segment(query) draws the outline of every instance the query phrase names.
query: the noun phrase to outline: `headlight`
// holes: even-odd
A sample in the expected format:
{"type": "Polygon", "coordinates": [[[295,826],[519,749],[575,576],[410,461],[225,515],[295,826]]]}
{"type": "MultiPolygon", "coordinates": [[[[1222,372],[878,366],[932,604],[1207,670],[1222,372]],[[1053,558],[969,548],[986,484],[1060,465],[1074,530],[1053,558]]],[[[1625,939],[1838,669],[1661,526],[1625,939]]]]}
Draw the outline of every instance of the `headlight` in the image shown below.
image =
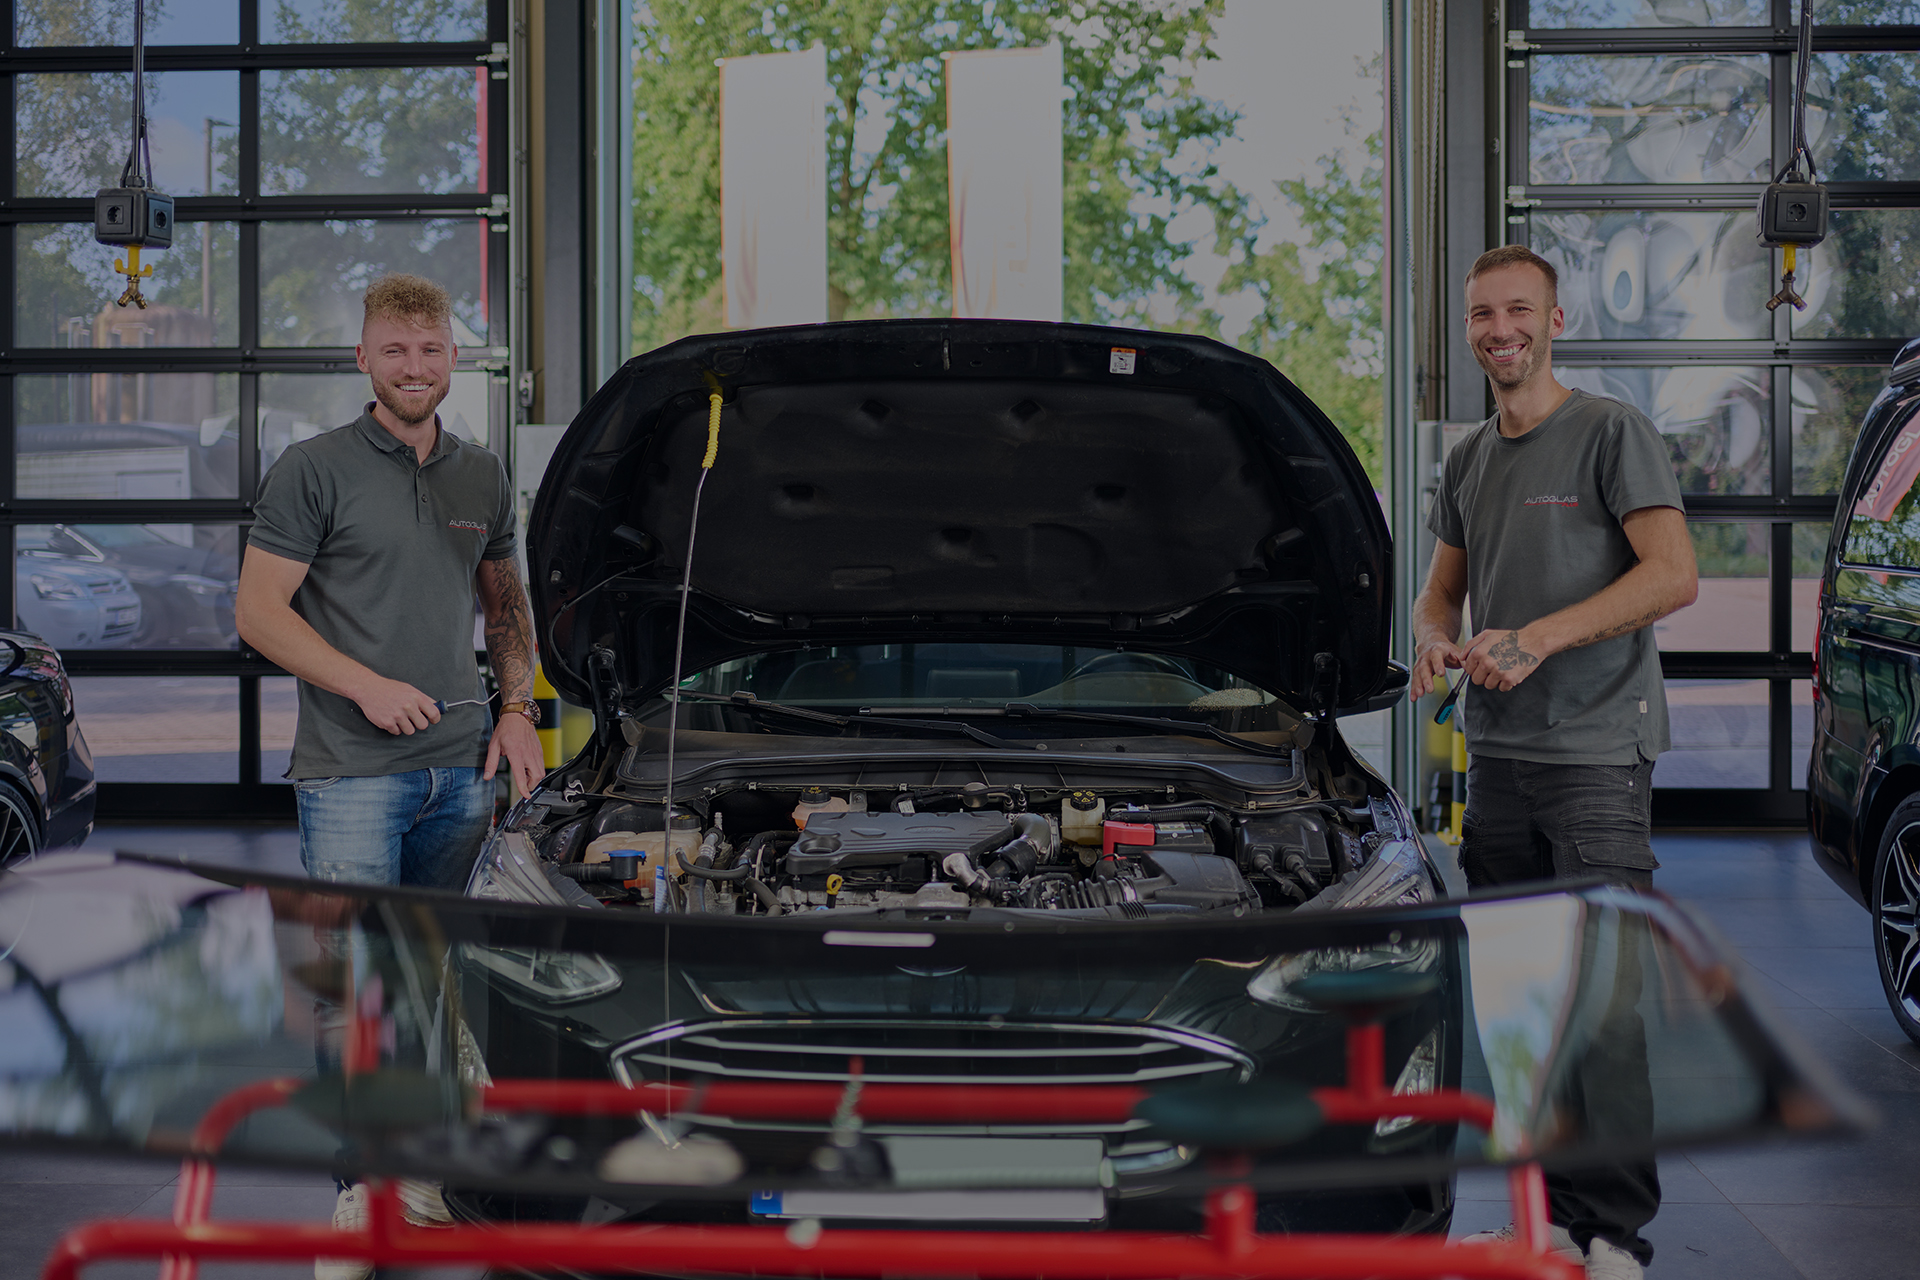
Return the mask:
{"type": "Polygon", "coordinates": [[[29,580],[37,595],[42,599],[65,600],[80,599],[86,594],[82,587],[64,579],[40,574],[30,574],[29,580]]]}
{"type": "MultiPolygon", "coordinates": [[[[1254,1000],[1294,1013],[1319,1013],[1322,1009],[1291,994],[1291,985],[1312,973],[1391,969],[1419,972],[1436,972],[1440,961],[1440,942],[1432,938],[1401,940],[1396,932],[1385,942],[1368,946],[1324,948],[1278,956],[1259,971],[1248,983],[1247,992],[1254,1000]]],[[[1295,914],[1310,911],[1415,904],[1432,900],[1434,893],[1423,856],[1413,841],[1393,841],[1383,846],[1377,855],[1354,879],[1295,909],[1295,914]]]]}
{"type": "MultiPolygon", "coordinates": [[[[1436,1026],[1416,1047],[1395,1082],[1392,1093],[1403,1096],[1434,1093],[1438,1087],[1440,1027],[1436,1026]]],[[[1376,1123],[1375,1136],[1385,1137],[1409,1128],[1417,1122],[1412,1116],[1386,1117],[1376,1123]]]]}
{"type": "MultiPolygon", "coordinates": [[[[623,977],[613,965],[593,954],[461,944],[464,957],[508,985],[548,1004],[571,1004],[608,995],[622,987],[623,977]]],[[[556,906],[571,905],[548,879],[541,861],[523,834],[506,833],[488,841],[469,879],[468,894],[479,899],[556,906]]]]}

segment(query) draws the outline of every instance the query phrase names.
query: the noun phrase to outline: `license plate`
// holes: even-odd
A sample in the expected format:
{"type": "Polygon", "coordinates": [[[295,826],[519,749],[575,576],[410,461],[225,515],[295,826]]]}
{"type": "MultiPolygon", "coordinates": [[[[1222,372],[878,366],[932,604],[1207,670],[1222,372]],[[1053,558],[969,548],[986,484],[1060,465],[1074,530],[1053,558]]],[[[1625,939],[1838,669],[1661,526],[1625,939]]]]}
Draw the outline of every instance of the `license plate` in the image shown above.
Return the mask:
{"type": "Polygon", "coordinates": [[[1101,1138],[1025,1139],[914,1136],[880,1137],[893,1172],[893,1189],[810,1189],[753,1192],[748,1211],[759,1216],[948,1221],[1097,1221],[1105,1218],[1105,1187],[1112,1181],[1101,1138]]]}
{"type": "Polygon", "coordinates": [[[111,620],[110,625],[125,625],[133,623],[138,615],[138,607],[125,607],[111,610],[111,620]]]}

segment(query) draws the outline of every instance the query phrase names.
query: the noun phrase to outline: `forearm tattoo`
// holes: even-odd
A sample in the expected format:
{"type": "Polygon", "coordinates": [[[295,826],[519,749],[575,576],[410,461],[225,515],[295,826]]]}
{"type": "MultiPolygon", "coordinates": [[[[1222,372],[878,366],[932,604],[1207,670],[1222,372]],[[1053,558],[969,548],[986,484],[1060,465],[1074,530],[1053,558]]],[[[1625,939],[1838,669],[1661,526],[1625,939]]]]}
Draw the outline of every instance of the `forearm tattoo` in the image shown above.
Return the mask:
{"type": "Polygon", "coordinates": [[[1510,671],[1516,668],[1531,668],[1538,664],[1540,658],[1523,650],[1518,642],[1518,631],[1510,631],[1504,638],[1494,643],[1486,652],[1501,671],[1510,671]]]}
{"type": "Polygon", "coordinates": [[[1656,609],[1648,612],[1638,618],[1608,627],[1576,640],[1570,647],[1580,647],[1609,639],[1638,630],[1651,624],[1664,616],[1664,611],[1656,609]]]}
{"type": "Polygon", "coordinates": [[[493,603],[485,625],[485,640],[490,664],[504,701],[531,698],[533,678],[532,636],[528,605],[515,560],[508,558],[483,562],[480,570],[484,590],[493,603]]]}

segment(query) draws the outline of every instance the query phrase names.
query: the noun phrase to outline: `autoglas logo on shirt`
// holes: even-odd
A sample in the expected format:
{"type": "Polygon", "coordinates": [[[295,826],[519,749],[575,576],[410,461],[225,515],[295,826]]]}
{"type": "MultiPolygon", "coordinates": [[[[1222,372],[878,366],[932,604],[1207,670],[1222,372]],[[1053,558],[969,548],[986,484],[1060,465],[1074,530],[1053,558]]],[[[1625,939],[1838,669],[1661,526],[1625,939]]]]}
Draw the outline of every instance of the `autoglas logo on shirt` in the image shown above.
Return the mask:
{"type": "Polygon", "coordinates": [[[484,533],[488,531],[487,526],[482,522],[467,520],[451,520],[448,524],[449,528],[456,529],[469,530],[484,533]]]}
{"type": "Polygon", "coordinates": [[[1553,495],[1549,494],[1530,497],[1524,500],[1524,506],[1554,505],[1568,507],[1576,507],[1580,504],[1577,495],[1553,495]]]}

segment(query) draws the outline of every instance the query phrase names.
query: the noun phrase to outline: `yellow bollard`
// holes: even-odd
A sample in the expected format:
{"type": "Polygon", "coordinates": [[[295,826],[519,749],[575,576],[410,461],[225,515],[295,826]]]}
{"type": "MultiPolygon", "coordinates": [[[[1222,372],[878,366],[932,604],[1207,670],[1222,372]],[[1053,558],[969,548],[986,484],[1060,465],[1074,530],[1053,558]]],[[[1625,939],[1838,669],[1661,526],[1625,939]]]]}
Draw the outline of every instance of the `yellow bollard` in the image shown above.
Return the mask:
{"type": "Polygon", "coordinates": [[[561,704],[557,692],[546,677],[540,664],[536,660],[533,673],[533,697],[540,712],[540,724],[537,732],[542,745],[544,764],[549,771],[564,762],[562,735],[561,704]]]}
{"type": "Polygon", "coordinates": [[[1468,761],[1464,732],[1457,713],[1452,722],[1451,747],[1451,796],[1447,811],[1447,825],[1438,837],[1445,843],[1456,846],[1462,842],[1463,837],[1468,761]]]}

